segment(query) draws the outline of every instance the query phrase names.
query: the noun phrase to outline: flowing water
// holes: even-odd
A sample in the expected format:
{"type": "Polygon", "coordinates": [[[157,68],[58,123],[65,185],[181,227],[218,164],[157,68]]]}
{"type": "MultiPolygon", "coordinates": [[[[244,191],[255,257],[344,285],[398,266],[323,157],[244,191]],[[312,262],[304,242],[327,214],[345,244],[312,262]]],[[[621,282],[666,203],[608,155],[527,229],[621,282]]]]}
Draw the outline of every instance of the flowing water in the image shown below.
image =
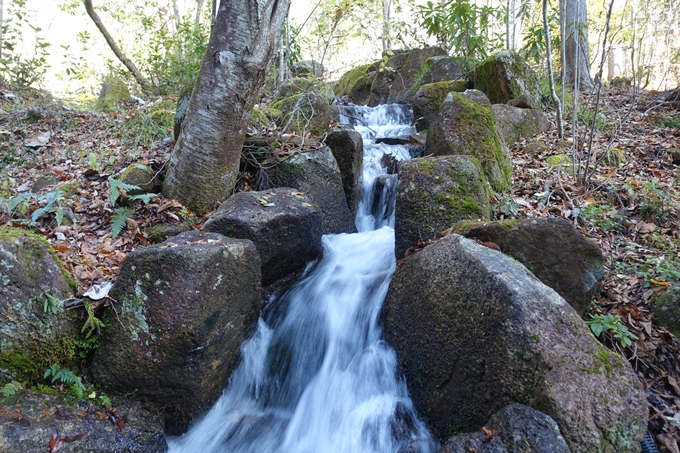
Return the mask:
{"type": "Polygon", "coordinates": [[[387,195],[394,192],[395,177],[379,176],[385,172],[380,162],[386,152],[399,160],[410,157],[406,147],[373,143],[375,138],[409,135],[412,130],[412,114],[402,106],[342,107],[345,122],[354,125],[364,138],[363,192],[356,220],[359,233],[323,236],[323,259],[309,267],[304,278],[285,294],[269,302],[262,314],[256,332],[242,347],[242,361],[231,377],[230,384],[214,407],[183,436],[170,440],[170,453],[238,453],[432,453],[438,446],[429,431],[417,417],[407,393],[405,382],[397,376],[395,352],[382,340],[378,317],[395,266],[394,249],[394,198],[387,195]]]}

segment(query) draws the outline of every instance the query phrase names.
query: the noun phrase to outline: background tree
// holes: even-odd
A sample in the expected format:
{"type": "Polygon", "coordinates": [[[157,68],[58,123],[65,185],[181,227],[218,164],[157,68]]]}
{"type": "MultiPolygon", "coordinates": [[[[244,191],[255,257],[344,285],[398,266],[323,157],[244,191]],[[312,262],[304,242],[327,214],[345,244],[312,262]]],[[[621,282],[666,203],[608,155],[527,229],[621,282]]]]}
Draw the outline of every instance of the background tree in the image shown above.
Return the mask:
{"type": "Polygon", "coordinates": [[[253,106],[259,98],[259,92],[266,78],[269,64],[275,52],[289,7],[289,0],[221,0],[208,46],[188,109],[183,129],[168,162],[167,174],[163,189],[164,194],[201,213],[209,211],[231,194],[237,177],[242,146],[253,106]]]}
{"type": "Polygon", "coordinates": [[[566,82],[572,85],[577,81],[581,90],[589,90],[593,88],[592,79],[590,73],[590,63],[588,43],[588,32],[587,15],[586,11],[587,5],[585,0],[562,0],[564,3],[562,10],[564,14],[562,21],[565,27],[565,61],[563,61],[566,82]]]}

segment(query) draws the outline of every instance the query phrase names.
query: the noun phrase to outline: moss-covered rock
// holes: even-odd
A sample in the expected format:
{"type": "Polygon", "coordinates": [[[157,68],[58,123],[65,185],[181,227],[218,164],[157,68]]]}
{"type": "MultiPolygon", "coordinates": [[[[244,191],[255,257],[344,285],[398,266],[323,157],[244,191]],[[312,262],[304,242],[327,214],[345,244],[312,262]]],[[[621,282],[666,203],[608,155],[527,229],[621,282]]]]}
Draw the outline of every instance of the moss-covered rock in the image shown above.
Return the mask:
{"type": "Polygon", "coordinates": [[[436,117],[442,104],[446,98],[449,92],[465,92],[469,87],[467,81],[455,81],[447,80],[438,82],[422,85],[413,97],[411,102],[417,131],[422,131],[427,130],[436,117]]]}
{"type": "Polygon", "coordinates": [[[55,362],[64,367],[72,366],[80,334],[75,312],[66,312],[62,301],[72,296],[77,284],[64,268],[53,249],[43,237],[19,228],[0,227],[0,386],[13,379],[21,381],[35,382],[42,378],[44,371],[55,362]]]}
{"type": "Polygon", "coordinates": [[[432,153],[437,156],[454,155],[468,155],[477,159],[480,163],[485,176],[493,189],[499,192],[507,189],[510,185],[512,174],[512,163],[506,147],[495,127],[495,119],[490,105],[482,93],[476,90],[468,90],[464,93],[449,93],[427,133],[426,154],[432,153]]]}
{"type": "Polygon", "coordinates": [[[503,51],[493,56],[489,57],[476,66],[473,73],[473,83],[475,88],[485,93],[493,104],[504,104],[523,95],[527,96],[524,100],[529,102],[531,108],[540,108],[541,102],[539,83],[536,74],[520,55],[515,52],[503,51]]]}
{"type": "Polygon", "coordinates": [[[144,193],[159,193],[162,187],[162,183],[157,176],[155,171],[150,167],[141,163],[133,163],[120,172],[116,177],[116,179],[124,183],[134,185],[140,187],[140,189],[133,189],[127,192],[128,195],[134,195],[144,193]]]}
{"type": "Polygon", "coordinates": [[[294,63],[289,69],[289,72],[296,77],[315,77],[319,78],[323,76],[324,70],[323,64],[313,60],[305,60],[294,63]]]}
{"type": "Polygon", "coordinates": [[[130,98],[130,93],[127,85],[124,80],[119,77],[113,76],[107,76],[103,82],[97,104],[100,109],[104,110],[109,109],[114,106],[119,102],[130,98]]]}
{"type": "Polygon", "coordinates": [[[506,144],[510,145],[518,141],[522,138],[531,138],[536,135],[546,132],[550,126],[550,122],[545,113],[539,110],[514,107],[506,104],[495,104],[492,106],[495,117],[495,122],[497,130],[506,144]]]}
{"type": "Polygon", "coordinates": [[[421,70],[422,74],[421,84],[428,84],[443,81],[459,81],[467,83],[467,80],[458,80],[465,77],[474,67],[477,61],[471,58],[456,56],[440,55],[428,59],[421,70]]]}
{"type": "Polygon", "coordinates": [[[277,102],[288,97],[305,93],[312,91],[322,96],[330,103],[332,102],[335,97],[333,89],[329,84],[319,80],[300,77],[286,79],[279,88],[275,96],[274,101],[277,102]]]}
{"type": "Polygon", "coordinates": [[[288,125],[287,130],[300,134],[309,133],[317,137],[323,136],[330,128],[331,114],[330,104],[327,97],[312,91],[301,94],[293,95],[276,102],[272,107],[282,112],[281,116],[277,121],[282,127],[288,125]]]}
{"type": "Polygon", "coordinates": [[[680,337],[680,286],[671,286],[655,299],[653,303],[653,310],[660,325],[666,328],[675,335],[680,337]]]}
{"type": "Polygon", "coordinates": [[[421,158],[404,161],[399,164],[395,219],[395,251],[397,257],[402,257],[407,248],[416,245],[418,241],[427,241],[437,235],[440,230],[444,230],[452,226],[458,221],[464,219],[489,219],[489,192],[485,178],[476,159],[468,156],[447,156],[435,158],[421,158]]]}

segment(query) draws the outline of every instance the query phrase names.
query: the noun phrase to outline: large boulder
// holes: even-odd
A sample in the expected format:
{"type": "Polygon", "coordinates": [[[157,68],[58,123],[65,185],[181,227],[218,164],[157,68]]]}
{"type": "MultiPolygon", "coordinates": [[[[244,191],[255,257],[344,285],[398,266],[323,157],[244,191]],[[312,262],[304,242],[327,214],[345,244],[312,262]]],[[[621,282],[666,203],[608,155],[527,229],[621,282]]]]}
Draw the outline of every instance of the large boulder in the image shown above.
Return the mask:
{"type": "Polygon", "coordinates": [[[260,256],[263,285],[267,285],[290,274],[303,270],[308,262],[315,259],[322,253],[321,237],[322,211],[313,205],[307,197],[297,190],[288,188],[277,188],[266,191],[256,192],[240,192],[227,199],[202,227],[203,231],[219,233],[228,237],[251,240],[255,245],[260,256]]]}
{"type": "Polygon", "coordinates": [[[328,130],[330,126],[331,116],[331,108],[330,103],[326,94],[320,94],[314,91],[308,91],[303,93],[290,96],[283,99],[273,104],[272,108],[281,112],[281,115],[277,122],[287,130],[302,135],[309,133],[314,136],[319,137],[323,136],[328,130]]]}
{"type": "Polygon", "coordinates": [[[115,76],[107,76],[103,81],[98,100],[97,105],[100,109],[105,110],[110,109],[122,101],[130,99],[130,94],[129,89],[126,83],[122,78],[115,76]]]}
{"type": "Polygon", "coordinates": [[[475,88],[485,93],[493,104],[504,104],[515,99],[522,97],[522,102],[526,107],[535,108],[541,108],[541,100],[538,79],[535,73],[519,54],[509,51],[503,51],[495,55],[487,58],[476,66],[473,73],[473,82],[475,88]]]}
{"type": "Polygon", "coordinates": [[[416,91],[422,78],[421,71],[429,58],[440,55],[447,55],[443,49],[436,47],[416,49],[405,52],[400,52],[389,57],[376,73],[375,79],[371,87],[371,93],[368,103],[369,107],[381,104],[398,103],[408,103],[416,91]]]}
{"type": "Polygon", "coordinates": [[[677,285],[666,288],[659,296],[654,299],[652,304],[653,310],[659,324],[667,329],[675,335],[680,337],[680,286],[677,285]]]}
{"type": "Polygon", "coordinates": [[[647,428],[647,397],[626,359],[603,347],[569,304],[553,290],[542,283],[521,264],[499,252],[458,235],[449,235],[409,257],[395,272],[385,301],[383,320],[385,338],[396,350],[399,368],[403,372],[415,406],[442,437],[449,438],[452,429],[472,431],[480,428],[494,412],[514,402],[526,405],[553,417],[572,452],[639,452],[641,440],[647,428]]]}
{"type": "Polygon", "coordinates": [[[464,93],[450,92],[441,106],[436,118],[428,130],[425,154],[433,154],[437,156],[454,155],[469,155],[479,160],[482,169],[488,181],[493,189],[499,193],[510,186],[512,174],[512,163],[507,148],[496,130],[494,117],[491,105],[482,93],[476,90],[468,90],[464,93]]]}
{"type": "Polygon", "coordinates": [[[140,403],[114,397],[112,411],[88,406],[83,406],[60,394],[49,394],[30,392],[22,392],[7,398],[0,397],[0,453],[42,453],[48,451],[114,453],[165,453],[168,449],[163,428],[163,419],[153,409],[142,406],[140,403]],[[54,434],[62,438],[63,448],[49,449],[50,440],[54,434]],[[117,424],[118,419],[124,421],[120,428],[117,424]]]}
{"type": "Polygon", "coordinates": [[[431,239],[441,230],[449,228],[461,219],[489,219],[489,191],[483,174],[474,158],[463,156],[448,156],[437,158],[418,158],[400,162],[399,166],[396,199],[395,224],[395,253],[398,258],[402,257],[405,251],[419,242],[431,239]]]}
{"type": "Polygon", "coordinates": [[[508,453],[500,437],[492,435],[490,436],[485,433],[481,432],[459,434],[448,439],[436,453],[508,453]]]}
{"type": "Polygon", "coordinates": [[[510,145],[518,141],[522,138],[531,138],[536,135],[546,132],[550,127],[550,122],[545,113],[540,110],[530,109],[525,109],[511,106],[507,104],[494,104],[492,107],[495,117],[495,122],[496,128],[506,144],[510,145]]]}
{"type": "Polygon", "coordinates": [[[370,97],[372,84],[375,79],[375,75],[380,63],[380,62],[369,63],[355,68],[345,73],[336,84],[335,89],[335,95],[338,97],[344,97],[348,96],[355,105],[365,105],[370,97]]]}
{"type": "Polygon", "coordinates": [[[313,60],[303,60],[296,63],[290,66],[289,70],[291,74],[295,77],[314,77],[319,78],[323,76],[324,68],[323,64],[313,60]]]}
{"type": "Polygon", "coordinates": [[[511,256],[525,266],[540,280],[559,294],[582,316],[599,290],[604,276],[602,252],[594,242],[587,239],[569,222],[563,219],[526,219],[524,220],[507,220],[496,222],[480,222],[462,221],[454,226],[453,232],[485,242],[489,241],[497,244],[502,252],[511,256]]]}
{"type": "Polygon", "coordinates": [[[424,68],[424,73],[420,82],[422,84],[427,84],[445,81],[454,81],[464,78],[474,67],[475,61],[465,57],[442,55],[429,58],[426,62],[424,68]]]}
{"type": "Polygon", "coordinates": [[[92,365],[94,376],[107,392],[124,395],[134,393],[136,397],[154,404],[163,410],[166,418],[166,428],[171,435],[181,433],[195,417],[209,408],[219,397],[239,359],[240,345],[249,327],[256,321],[261,303],[260,290],[260,258],[254,245],[250,240],[228,239],[220,234],[192,231],[178,235],[163,243],[132,252],[125,259],[110,295],[117,303],[102,318],[105,325],[92,365]]]}
{"type": "Polygon", "coordinates": [[[413,97],[411,103],[417,131],[427,130],[434,121],[449,92],[465,92],[469,87],[467,81],[441,81],[439,82],[425,84],[421,86],[413,97]]]}
{"type": "Polygon", "coordinates": [[[77,284],[64,268],[53,249],[43,237],[20,228],[0,227],[0,387],[11,380],[35,382],[42,379],[44,371],[55,363],[65,367],[71,367],[80,333],[75,312],[64,310],[63,300],[72,297],[77,284]]]}
{"type": "Polygon", "coordinates": [[[357,206],[361,197],[362,187],[363,165],[363,140],[361,136],[357,131],[351,130],[340,130],[331,132],[327,137],[325,141],[326,145],[330,148],[335,158],[340,170],[343,184],[343,188],[346,196],[348,206],[353,217],[355,216],[357,206]]]}
{"type": "Polygon", "coordinates": [[[157,172],[147,165],[140,163],[133,163],[127,167],[116,176],[116,179],[126,184],[134,185],[141,188],[127,191],[127,195],[135,195],[143,193],[160,193],[162,186],[162,181],[158,177],[157,172]]]}
{"type": "Polygon", "coordinates": [[[325,82],[314,79],[299,77],[286,79],[281,85],[277,91],[274,100],[276,102],[288,97],[312,91],[324,97],[329,103],[333,101],[335,97],[332,87],[325,82]]]}
{"type": "Polygon", "coordinates": [[[356,227],[349,209],[343,186],[341,172],[330,148],[324,146],[319,148],[299,153],[283,160],[276,165],[269,169],[269,175],[273,184],[278,187],[289,187],[294,188],[306,194],[323,212],[322,228],[323,234],[349,233],[356,232],[356,227]]]}

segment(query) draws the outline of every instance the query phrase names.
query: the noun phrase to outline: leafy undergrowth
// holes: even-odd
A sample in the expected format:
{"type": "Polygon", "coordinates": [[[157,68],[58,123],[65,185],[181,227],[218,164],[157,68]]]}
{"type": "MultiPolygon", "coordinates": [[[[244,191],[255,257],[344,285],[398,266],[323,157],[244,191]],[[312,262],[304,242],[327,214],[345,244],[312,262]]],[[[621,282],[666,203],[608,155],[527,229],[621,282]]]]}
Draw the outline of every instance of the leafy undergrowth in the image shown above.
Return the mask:
{"type": "MultiPolygon", "coordinates": [[[[650,395],[650,428],[662,450],[678,452],[680,417],[680,343],[675,336],[657,324],[650,305],[656,295],[680,279],[680,176],[677,159],[680,151],[679,104],[657,102],[664,97],[662,93],[647,93],[634,99],[629,92],[605,92],[593,144],[595,150],[609,149],[609,159],[600,163],[588,184],[577,184],[567,165],[558,168],[545,163],[546,157],[567,152],[572,144],[558,138],[555,131],[510,147],[515,167],[513,188],[497,198],[496,218],[559,217],[571,221],[587,236],[597,241],[605,256],[606,273],[602,293],[585,317],[603,342],[627,357],[650,395]]],[[[122,209],[111,202],[109,178],[133,162],[149,164],[162,177],[164,164],[173,144],[166,138],[172,132],[166,109],[154,112],[153,105],[174,105],[168,100],[122,105],[107,113],[72,109],[41,94],[20,94],[0,86],[0,224],[25,227],[46,236],[84,291],[100,281],[114,279],[125,254],[148,244],[145,228],[158,223],[188,223],[197,229],[203,221],[176,202],[157,195],[146,204],[139,200],[127,208],[124,225],[113,216],[122,209]],[[111,225],[123,228],[117,237],[111,225]],[[41,179],[44,187],[34,186],[41,179]],[[70,182],[73,187],[59,185],[70,182]]],[[[257,185],[254,175],[245,174],[241,181],[245,188],[257,185]]],[[[253,160],[252,149],[245,147],[244,160],[253,160]]],[[[588,109],[584,109],[578,117],[587,119],[588,109]]]]}

